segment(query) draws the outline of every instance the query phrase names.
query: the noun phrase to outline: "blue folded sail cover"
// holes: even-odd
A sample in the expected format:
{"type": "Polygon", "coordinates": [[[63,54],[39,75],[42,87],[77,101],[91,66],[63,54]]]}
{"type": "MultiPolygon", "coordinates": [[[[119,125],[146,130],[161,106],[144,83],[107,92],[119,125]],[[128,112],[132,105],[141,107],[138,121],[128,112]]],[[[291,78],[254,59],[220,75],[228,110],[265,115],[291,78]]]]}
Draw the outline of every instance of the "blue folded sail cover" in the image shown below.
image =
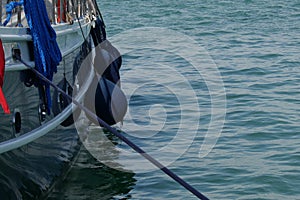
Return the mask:
{"type": "MultiPolygon", "coordinates": [[[[24,0],[24,8],[26,17],[34,45],[34,49],[35,65],[36,69],[41,73],[48,79],[52,81],[53,79],[53,73],[57,73],[57,67],[62,59],[62,56],[60,50],[56,41],[56,34],[54,30],[51,26],[44,1],[40,0],[24,0]]],[[[45,86],[47,102],[47,108],[48,114],[50,114],[51,102],[50,85],[40,80],[35,83],[36,86],[41,85],[45,86]]]]}

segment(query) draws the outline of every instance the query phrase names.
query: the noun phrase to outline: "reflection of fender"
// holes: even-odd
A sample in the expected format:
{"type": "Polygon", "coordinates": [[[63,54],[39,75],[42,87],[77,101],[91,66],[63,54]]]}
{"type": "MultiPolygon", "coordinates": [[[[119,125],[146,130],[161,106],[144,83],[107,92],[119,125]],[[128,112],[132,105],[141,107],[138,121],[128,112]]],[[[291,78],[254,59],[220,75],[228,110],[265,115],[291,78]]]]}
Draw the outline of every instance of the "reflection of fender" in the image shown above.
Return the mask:
{"type": "MultiPolygon", "coordinates": [[[[55,90],[53,94],[52,101],[52,111],[54,115],[55,116],[56,116],[62,112],[72,101],[56,90],[55,90]]],[[[64,91],[69,95],[72,96],[73,89],[66,79],[65,76],[58,84],[57,86],[64,91]]],[[[70,115],[66,120],[61,123],[62,126],[66,127],[74,123],[73,116],[74,115],[70,115]]]]}

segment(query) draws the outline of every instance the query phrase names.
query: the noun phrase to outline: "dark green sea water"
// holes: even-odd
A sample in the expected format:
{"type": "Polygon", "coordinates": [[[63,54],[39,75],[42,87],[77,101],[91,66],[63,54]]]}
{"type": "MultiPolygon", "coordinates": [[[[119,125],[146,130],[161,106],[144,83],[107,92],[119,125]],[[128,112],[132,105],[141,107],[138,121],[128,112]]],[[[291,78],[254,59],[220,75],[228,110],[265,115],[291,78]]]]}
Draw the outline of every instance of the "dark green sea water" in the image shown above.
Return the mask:
{"type": "MultiPolygon", "coordinates": [[[[198,1],[194,0],[178,1],[172,0],[166,1],[140,0],[106,1],[98,1],[107,27],[108,37],[116,44],[128,44],[132,49],[122,57],[124,62],[121,70],[122,86],[129,100],[129,112],[122,127],[128,134],[124,134],[163,163],[205,195],[211,199],[300,199],[300,57],[300,4],[299,0],[275,1],[268,0],[256,1],[249,0],[235,1],[198,1]],[[199,64],[195,66],[176,51],[167,51],[155,42],[155,38],[173,39],[173,44],[180,49],[188,50],[191,61],[203,55],[194,52],[190,41],[195,41],[206,54],[199,64]],[[207,155],[198,157],[204,140],[210,137],[217,140],[207,155]],[[205,76],[211,69],[216,69],[219,76],[205,76]],[[160,32],[158,28],[170,30],[160,32]],[[215,108],[213,100],[219,103],[215,108]],[[216,122],[211,123],[214,119],[216,113],[216,122]],[[214,82],[221,84],[211,86],[214,82]],[[218,87],[224,90],[213,90],[218,87]],[[207,66],[207,58],[211,64],[207,66]],[[221,135],[217,135],[220,127],[221,135]],[[182,42],[185,36],[189,38],[182,42]],[[162,36],[158,33],[167,33],[162,36]]],[[[117,163],[130,165],[134,169],[129,172],[119,171],[102,164],[83,149],[77,162],[62,185],[61,189],[53,194],[53,199],[193,199],[196,198],[159,170],[154,170],[151,164],[135,158],[132,150],[116,138],[112,138],[115,142],[115,150],[109,150],[107,154],[117,163]]],[[[107,150],[107,146],[98,146],[99,153],[107,150]]],[[[91,132],[97,134],[100,130],[94,127],[91,132]]]]}

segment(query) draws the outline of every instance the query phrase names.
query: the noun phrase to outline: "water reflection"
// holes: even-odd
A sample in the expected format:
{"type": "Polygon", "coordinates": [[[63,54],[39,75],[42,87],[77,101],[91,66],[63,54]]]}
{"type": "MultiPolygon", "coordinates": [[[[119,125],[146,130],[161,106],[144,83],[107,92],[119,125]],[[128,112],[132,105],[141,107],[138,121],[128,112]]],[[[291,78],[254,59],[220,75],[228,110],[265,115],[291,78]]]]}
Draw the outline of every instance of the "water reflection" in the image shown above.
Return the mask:
{"type": "Polygon", "coordinates": [[[134,173],[126,172],[113,169],[101,163],[96,159],[92,156],[86,148],[82,147],[82,149],[80,153],[77,161],[72,168],[65,180],[57,185],[54,192],[50,195],[49,200],[66,199],[70,200],[72,199],[76,200],[85,199],[127,199],[131,198],[129,193],[133,188],[136,181],[134,173]]]}

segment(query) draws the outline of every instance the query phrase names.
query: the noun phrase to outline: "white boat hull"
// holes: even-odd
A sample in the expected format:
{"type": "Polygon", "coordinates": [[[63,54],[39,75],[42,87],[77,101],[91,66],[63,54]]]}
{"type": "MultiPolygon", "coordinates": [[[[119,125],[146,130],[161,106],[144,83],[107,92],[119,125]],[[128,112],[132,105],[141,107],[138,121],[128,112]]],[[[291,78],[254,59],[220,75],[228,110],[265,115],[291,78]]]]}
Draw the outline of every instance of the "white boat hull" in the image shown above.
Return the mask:
{"type": "MultiPolygon", "coordinates": [[[[0,108],[0,199],[31,199],[40,198],[48,194],[54,183],[64,175],[79,151],[81,144],[80,140],[74,125],[66,127],[59,125],[72,114],[72,104],[55,117],[52,113],[43,117],[40,111],[40,100],[38,88],[33,85],[28,88],[22,80],[29,69],[18,61],[13,60],[11,50],[16,44],[20,49],[22,58],[34,68],[34,63],[31,59],[30,51],[28,51],[28,46],[31,41],[31,36],[23,33],[27,29],[19,28],[13,29],[0,27],[0,36],[4,45],[6,61],[5,79],[4,83],[3,90],[12,114],[4,114],[0,108]]],[[[57,84],[63,77],[64,72],[69,83],[73,84],[75,80],[74,75],[80,66],[74,66],[75,59],[79,57],[81,46],[84,42],[78,22],[72,25],[66,24],[56,26],[57,40],[63,56],[62,62],[58,67],[58,71],[54,76],[53,82],[57,84]]],[[[85,84],[80,87],[76,100],[82,101],[85,93],[94,76],[92,69],[86,79],[85,84]]],[[[90,24],[82,21],[81,26],[86,38],[90,30],[90,24]]],[[[51,97],[55,89],[51,88],[51,97]]]]}

